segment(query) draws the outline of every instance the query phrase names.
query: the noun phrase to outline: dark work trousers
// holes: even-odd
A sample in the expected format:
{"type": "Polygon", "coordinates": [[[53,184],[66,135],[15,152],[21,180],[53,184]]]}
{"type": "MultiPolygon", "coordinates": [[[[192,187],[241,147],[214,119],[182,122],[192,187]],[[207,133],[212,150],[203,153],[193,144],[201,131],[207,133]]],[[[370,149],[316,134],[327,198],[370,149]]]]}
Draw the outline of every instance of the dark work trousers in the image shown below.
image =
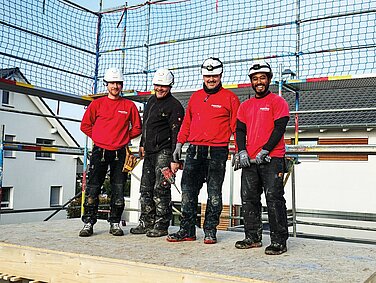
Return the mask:
{"type": "Polygon", "coordinates": [[[116,151],[105,150],[96,146],[94,146],[90,160],[90,166],[89,168],[87,185],[85,193],[84,209],[84,213],[81,220],[85,223],[95,224],[97,221],[97,217],[99,198],[98,198],[108,170],[108,165],[110,168],[110,177],[111,193],[109,196],[111,200],[110,205],[110,215],[108,221],[111,223],[119,223],[124,209],[124,184],[126,180],[126,173],[122,173],[126,152],[124,147],[116,151]]]}
{"type": "Polygon", "coordinates": [[[267,205],[271,242],[276,243],[285,244],[288,237],[287,212],[286,207],[286,202],[284,196],[283,178],[284,174],[284,158],[272,158],[270,163],[261,164],[259,165],[253,164],[249,167],[242,169],[241,182],[242,213],[244,218],[245,236],[255,241],[261,241],[262,237],[262,212],[261,195],[264,190],[267,205]]]}
{"type": "Polygon", "coordinates": [[[167,230],[169,226],[172,216],[171,193],[171,184],[166,181],[162,174],[161,169],[165,167],[169,167],[172,160],[172,150],[164,149],[156,153],[148,154],[145,155],[144,160],[141,180],[140,193],[140,199],[141,209],[140,222],[143,222],[144,226],[148,228],[153,228],[160,230],[167,230]]]}
{"type": "Polygon", "coordinates": [[[222,186],[224,179],[226,166],[226,162],[228,158],[228,147],[198,146],[190,145],[187,151],[181,182],[182,194],[181,210],[182,214],[181,219],[181,229],[186,230],[190,237],[195,235],[195,227],[197,214],[198,196],[204,182],[207,182],[207,190],[208,196],[204,223],[203,227],[205,234],[212,232],[216,233],[216,228],[219,223],[222,209],[222,186]]]}

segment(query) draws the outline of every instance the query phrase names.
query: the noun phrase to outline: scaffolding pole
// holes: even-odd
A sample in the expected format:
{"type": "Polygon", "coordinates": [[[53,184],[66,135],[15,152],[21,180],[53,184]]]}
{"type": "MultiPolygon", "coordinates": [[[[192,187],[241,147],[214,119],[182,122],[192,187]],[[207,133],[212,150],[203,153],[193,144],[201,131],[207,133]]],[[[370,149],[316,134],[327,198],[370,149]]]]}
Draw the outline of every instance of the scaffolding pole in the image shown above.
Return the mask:
{"type": "MultiPolygon", "coordinates": [[[[0,210],[1,212],[2,195],[2,190],[3,172],[3,163],[4,149],[3,144],[5,129],[5,125],[0,125],[0,210]]],[[[0,221],[1,219],[1,213],[0,214],[0,221]]]]}

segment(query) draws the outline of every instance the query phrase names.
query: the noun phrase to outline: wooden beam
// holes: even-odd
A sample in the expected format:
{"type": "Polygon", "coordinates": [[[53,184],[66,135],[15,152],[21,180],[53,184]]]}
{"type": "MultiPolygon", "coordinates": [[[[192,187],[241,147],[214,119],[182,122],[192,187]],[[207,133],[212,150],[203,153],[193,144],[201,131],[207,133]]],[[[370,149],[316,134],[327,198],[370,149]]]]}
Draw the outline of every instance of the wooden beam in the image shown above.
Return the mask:
{"type": "Polygon", "coordinates": [[[218,274],[187,269],[169,267],[130,261],[71,253],[42,249],[10,244],[0,243],[0,272],[11,274],[25,278],[31,278],[35,281],[56,282],[78,282],[82,283],[89,282],[109,282],[162,283],[222,283],[237,282],[264,283],[267,281],[218,274]]]}

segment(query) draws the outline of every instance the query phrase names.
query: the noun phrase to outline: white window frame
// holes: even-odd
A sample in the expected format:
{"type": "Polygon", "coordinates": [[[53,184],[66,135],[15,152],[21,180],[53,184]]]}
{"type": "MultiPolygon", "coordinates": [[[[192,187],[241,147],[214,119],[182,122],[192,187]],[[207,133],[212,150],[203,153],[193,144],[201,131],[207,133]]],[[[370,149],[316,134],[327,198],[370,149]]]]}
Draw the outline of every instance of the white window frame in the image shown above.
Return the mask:
{"type": "Polygon", "coordinates": [[[63,191],[62,186],[51,186],[50,189],[50,207],[53,207],[62,206],[62,201],[63,191]],[[58,202],[57,203],[53,202],[53,196],[56,196],[56,194],[58,198],[58,202]],[[58,192],[55,192],[56,191],[58,192]]]}
{"type": "MultiPolygon", "coordinates": [[[[35,158],[38,160],[54,160],[55,158],[54,154],[52,153],[46,152],[42,152],[40,151],[35,153],[35,158]]],[[[42,144],[49,145],[54,145],[55,141],[51,139],[41,138],[36,138],[36,143],[39,145],[44,145],[42,144]],[[49,142],[51,143],[47,143],[47,141],[49,142]]]]}
{"type": "Polygon", "coordinates": [[[5,90],[0,90],[1,98],[1,105],[4,106],[10,107],[14,107],[13,103],[14,101],[14,94],[12,92],[5,90]],[[6,104],[4,101],[4,94],[8,96],[8,101],[6,104]]]}
{"type": "MultiPolygon", "coordinates": [[[[16,158],[15,151],[11,150],[4,150],[4,158],[16,158]]],[[[12,142],[15,141],[15,137],[17,136],[13,135],[5,134],[4,137],[4,141],[3,141],[4,143],[8,142],[12,142]]]]}
{"type": "Polygon", "coordinates": [[[1,205],[1,209],[13,209],[13,200],[14,188],[12,187],[2,187],[2,192],[1,205]],[[7,190],[9,195],[9,199],[6,201],[4,200],[5,190],[7,190]]]}

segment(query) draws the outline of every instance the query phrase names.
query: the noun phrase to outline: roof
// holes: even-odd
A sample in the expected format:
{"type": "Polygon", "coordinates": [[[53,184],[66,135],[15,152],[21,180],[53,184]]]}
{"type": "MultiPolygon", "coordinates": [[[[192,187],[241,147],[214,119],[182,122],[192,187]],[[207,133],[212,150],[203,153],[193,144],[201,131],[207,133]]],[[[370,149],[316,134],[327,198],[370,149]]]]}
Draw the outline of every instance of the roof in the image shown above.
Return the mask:
{"type": "MultiPolygon", "coordinates": [[[[299,111],[304,111],[321,110],[320,112],[314,113],[298,113],[299,119],[299,129],[306,129],[329,128],[343,128],[376,127],[376,84],[366,83],[360,79],[353,79],[351,80],[346,80],[342,83],[334,82],[325,84],[320,86],[320,83],[314,82],[307,83],[303,86],[299,84],[299,111]],[[340,108],[343,112],[337,112],[340,108]],[[354,111],[349,110],[354,109],[354,111]]],[[[289,104],[291,115],[288,127],[294,127],[294,118],[296,106],[295,93],[289,91],[283,90],[282,95],[289,104]]],[[[243,88],[235,88],[230,90],[237,94],[241,102],[245,101],[250,95],[254,95],[253,90],[249,87],[243,88]]],[[[176,98],[178,98],[185,108],[193,91],[179,92],[173,93],[176,98]]],[[[270,88],[272,92],[278,93],[278,86],[274,83],[270,88]]]]}
{"type": "MultiPolygon", "coordinates": [[[[14,68],[0,69],[0,78],[3,79],[12,80],[16,81],[16,78],[20,78],[20,80],[24,83],[30,84],[30,83],[22,73],[18,67],[14,68]]],[[[35,104],[37,102],[32,99],[32,96],[30,96],[31,99],[38,108],[43,114],[55,115],[51,109],[48,105],[42,98],[36,97],[43,105],[43,110],[39,105],[35,104]]],[[[68,130],[64,125],[59,119],[52,119],[58,123],[63,130],[71,141],[75,146],[79,146],[79,144],[68,130]]],[[[61,137],[66,140],[65,141],[69,143],[63,136],[61,137]]],[[[49,120],[48,118],[45,119],[49,120]]]]}
{"type": "Polygon", "coordinates": [[[18,67],[14,68],[0,69],[0,78],[7,79],[11,79],[15,76],[21,76],[25,83],[30,84],[30,83],[22,73],[18,67]]]}
{"type": "MultiPolygon", "coordinates": [[[[342,128],[346,127],[351,128],[363,126],[372,127],[376,126],[376,87],[362,87],[358,88],[334,89],[303,91],[299,93],[299,111],[316,110],[336,110],[341,109],[350,111],[340,112],[333,112],[299,113],[299,127],[304,128],[333,127],[342,128]],[[364,111],[368,108],[375,108],[373,110],[364,111]],[[349,110],[354,109],[354,111],[349,110]]],[[[290,92],[283,95],[289,104],[291,111],[295,109],[295,95],[290,92]]],[[[288,126],[294,126],[294,119],[290,119],[288,126]]]]}

